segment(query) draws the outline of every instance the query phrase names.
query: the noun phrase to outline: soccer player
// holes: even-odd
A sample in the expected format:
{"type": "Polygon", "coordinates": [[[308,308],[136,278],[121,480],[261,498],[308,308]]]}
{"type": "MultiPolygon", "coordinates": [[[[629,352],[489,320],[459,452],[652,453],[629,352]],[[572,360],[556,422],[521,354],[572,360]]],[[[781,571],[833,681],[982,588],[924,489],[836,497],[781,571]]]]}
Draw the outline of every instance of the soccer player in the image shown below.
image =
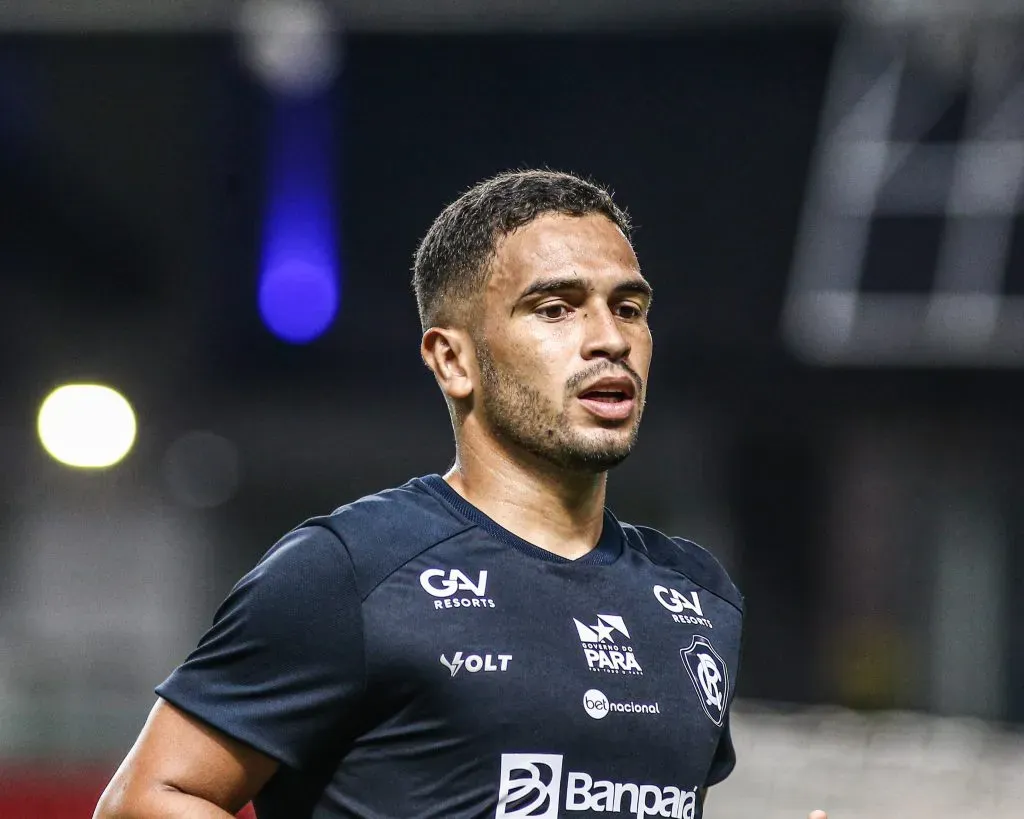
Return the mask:
{"type": "Polygon", "coordinates": [[[653,343],[647,319],[653,295],[630,245],[630,222],[604,189],[569,174],[533,171],[504,174],[473,187],[440,213],[416,252],[413,281],[424,332],[420,352],[447,401],[455,438],[455,463],[444,476],[428,474],[309,520],[283,537],[233,589],[194,652],[157,690],[159,698],[142,732],[101,799],[96,815],[105,819],[226,819],[252,799],[259,819],[416,818],[546,819],[602,816],[695,818],[702,815],[705,790],[728,776],[736,761],[728,724],[739,664],[743,600],[717,560],[693,543],[619,521],[605,506],[607,473],[633,449],[644,405],[653,343]]]}

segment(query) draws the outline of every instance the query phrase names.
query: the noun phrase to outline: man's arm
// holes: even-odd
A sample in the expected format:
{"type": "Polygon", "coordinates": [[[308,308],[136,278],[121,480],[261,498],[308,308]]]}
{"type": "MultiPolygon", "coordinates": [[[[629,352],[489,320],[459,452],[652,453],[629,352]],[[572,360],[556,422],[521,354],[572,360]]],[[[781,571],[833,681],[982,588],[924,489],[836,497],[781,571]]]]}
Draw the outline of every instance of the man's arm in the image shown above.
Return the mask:
{"type": "Polygon", "coordinates": [[[255,796],[282,765],[299,772],[328,756],[350,739],[366,686],[361,600],[351,559],[337,536],[321,526],[308,526],[287,534],[238,582],[218,608],[212,624],[188,658],[156,689],[159,699],[139,737],[101,799],[93,819],[228,819],[255,796]]]}
{"type": "Polygon", "coordinates": [[[92,819],[230,819],[256,795],[280,766],[277,761],[223,734],[161,699],[154,707],[134,746],[117,771],[101,797],[92,819]]]}

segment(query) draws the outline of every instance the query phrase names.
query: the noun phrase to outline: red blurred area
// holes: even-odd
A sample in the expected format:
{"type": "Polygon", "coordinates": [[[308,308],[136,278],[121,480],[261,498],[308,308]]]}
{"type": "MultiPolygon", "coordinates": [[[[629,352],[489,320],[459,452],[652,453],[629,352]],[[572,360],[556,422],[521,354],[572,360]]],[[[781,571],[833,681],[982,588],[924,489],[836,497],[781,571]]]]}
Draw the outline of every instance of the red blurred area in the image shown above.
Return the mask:
{"type": "MultiPolygon", "coordinates": [[[[57,767],[0,767],[0,818],[5,819],[90,819],[97,802],[111,775],[111,771],[95,769],[86,770],[57,767]]],[[[240,819],[257,819],[249,805],[239,815],[240,819]]]]}

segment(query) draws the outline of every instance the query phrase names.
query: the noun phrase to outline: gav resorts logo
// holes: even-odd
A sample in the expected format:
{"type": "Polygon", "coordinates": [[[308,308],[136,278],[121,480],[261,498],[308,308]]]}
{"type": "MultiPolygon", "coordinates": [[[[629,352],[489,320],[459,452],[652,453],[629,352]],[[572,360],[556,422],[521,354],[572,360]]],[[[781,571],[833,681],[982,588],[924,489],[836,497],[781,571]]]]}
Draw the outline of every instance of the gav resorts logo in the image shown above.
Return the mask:
{"type": "Polygon", "coordinates": [[[658,602],[667,610],[672,613],[672,620],[682,624],[703,626],[710,629],[714,627],[712,622],[704,616],[699,596],[697,591],[691,591],[689,597],[676,589],[660,585],[655,585],[652,590],[658,602]],[[686,614],[687,610],[693,614],[686,614]]]}
{"type": "Polygon", "coordinates": [[[463,608],[495,608],[494,600],[485,596],[488,576],[487,570],[480,571],[475,581],[458,569],[445,570],[432,567],[422,572],[419,577],[420,587],[434,598],[434,609],[463,608]],[[460,592],[469,592],[468,595],[455,596],[460,592]]]}
{"type": "Polygon", "coordinates": [[[589,625],[573,618],[589,668],[593,671],[602,671],[606,673],[640,675],[644,672],[633,652],[633,648],[624,642],[631,638],[622,616],[599,613],[596,625],[589,625]]]}
{"type": "Polygon", "coordinates": [[[602,719],[612,712],[638,714],[660,714],[660,703],[615,702],[610,701],[604,693],[596,689],[590,689],[584,694],[583,701],[584,708],[587,714],[594,719],[598,720],[602,719]]]}
{"type": "Polygon", "coordinates": [[[562,754],[502,754],[498,801],[495,819],[558,819],[560,812],[591,811],[595,813],[630,813],[638,819],[657,816],[679,819],[695,819],[697,808],[696,789],[692,789],[596,779],[588,773],[571,771],[566,775],[564,804],[562,800],[562,754]]]}
{"type": "Polygon", "coordinates": [[[706,637],[695,634],[689,647],[680,651],[680,655],[688,671],[703,708],[710,719],[718,726],[722,725],[729,699],[729,686],[728,667],[706,637]]]}

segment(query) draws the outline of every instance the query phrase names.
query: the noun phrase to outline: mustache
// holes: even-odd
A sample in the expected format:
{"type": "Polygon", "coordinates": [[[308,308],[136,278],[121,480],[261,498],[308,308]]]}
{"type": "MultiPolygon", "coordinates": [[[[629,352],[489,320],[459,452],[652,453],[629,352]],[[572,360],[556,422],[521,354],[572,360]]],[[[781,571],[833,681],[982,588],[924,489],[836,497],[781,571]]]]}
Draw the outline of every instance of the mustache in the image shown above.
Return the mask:
{"type": "Polygon", "coordinates": [[[625,361],[614,363],[606,360],[590,368],[582,371],[571,377],[567,383],[568,390],[574,392],[587,382],[604,375],[627,375],[635,384],[637,397],[642,395],[644,390],[644,382],[638,373],[625,361]]]}

